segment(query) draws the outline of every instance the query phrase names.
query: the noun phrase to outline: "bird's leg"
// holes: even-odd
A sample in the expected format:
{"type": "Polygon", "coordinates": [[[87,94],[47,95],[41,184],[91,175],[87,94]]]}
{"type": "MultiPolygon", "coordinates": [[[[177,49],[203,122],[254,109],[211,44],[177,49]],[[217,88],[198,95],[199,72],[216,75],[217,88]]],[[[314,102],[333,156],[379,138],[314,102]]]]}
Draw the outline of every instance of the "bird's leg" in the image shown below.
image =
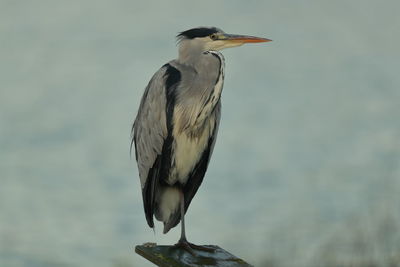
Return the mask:
{"type": "Polygon", "coordinates": [[[181,190],[180,192],[180,203],[181,221],[181,236],[179,241],[178,242],[178,243],[182,243],[187,242],[185,230],[185,222],[184,217],[185,213],[184,206],[184,194],[181,190]]]}
{"type": "Polygon", "coordinates": [[[177,247],[181,247],[189,252],[190,254],[195,255],[193,249],[205,251],[210,252],[214,252],[215,250],[216,249],[208,248],[203,246],[199,246],[188,242],[186,238],[185,227],[185,222],[184,218],[185,212],[185,207],[184,194],[181,190],[180,193],[180,201],[181,221],[181,236],[177,244],[174,245],[177,247]]]}
{"type": "Polygon", "coordinates": [[[190,254],[195,255],[195,254],[192,248],[186,238],[185,227],[185,222],[184,217],[185,213],[184,206],[184,194],[181,190],[180,193],[180,203],[181,221],[181,236],[177,244],[175,244],[176,247],[180,247],[188,251],[190,254]]]}

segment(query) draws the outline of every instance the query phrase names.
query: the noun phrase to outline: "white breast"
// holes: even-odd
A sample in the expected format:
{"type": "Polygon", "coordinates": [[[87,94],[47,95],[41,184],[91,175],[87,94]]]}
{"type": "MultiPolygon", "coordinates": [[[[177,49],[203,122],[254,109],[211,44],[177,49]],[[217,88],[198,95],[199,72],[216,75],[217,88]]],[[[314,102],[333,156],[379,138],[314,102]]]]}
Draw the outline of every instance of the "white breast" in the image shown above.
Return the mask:
{"type": "Polygon", "coordinates": [[[210,136],[213,132],[215,125],[215,118],[211,118],[207,121],[202,133],[195,137],[191,136],[189,132],[185,131],[175,136],[175,140],[173,148],[173,152],[174,156],[171,171],[169,179],[169,183],[173,184],[178,181],[183,184],[185,184],[188,178],[188,176],[198,162],[208,145],[210,136]]]}
{"type": "MultiPolygon", "coordinates": [[[[221,63],[218,78],[211,93],[202,104],[193,108],[193,109],[198,111],[189,118],[195,118],[189,123],[190,127],[183,127],[183,131],[182,129],[180,121],[175,121],[173,134],[174,138],[174,141],[172,149],[172,156],[171,169],[168,181],[169,184],[173,184],[178,181],[183,184],[185,184],[190,173],[198,162],[203,154],[209,143],[209,139],[214,130],[216,120],[214,110],[220,98],[223,86],[224,76],[224,57],[218,52],[210,51],[208,52],[218,57],[221,63]]],[[[175,111],[175,119],[179,120],[185,110],[178,107],[175,111]]]]}

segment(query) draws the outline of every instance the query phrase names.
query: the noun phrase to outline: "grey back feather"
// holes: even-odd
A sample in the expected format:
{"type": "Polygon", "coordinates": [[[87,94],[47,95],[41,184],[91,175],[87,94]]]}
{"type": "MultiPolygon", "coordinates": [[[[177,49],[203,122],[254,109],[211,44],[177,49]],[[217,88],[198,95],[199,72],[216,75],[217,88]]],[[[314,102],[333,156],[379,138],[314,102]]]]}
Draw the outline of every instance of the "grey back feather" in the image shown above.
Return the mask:
{"type": "Polygon", "coordinates": [[[150,169],[153,165],[157,156],[161,154],[164,140],[167,136],[166,115],[166,103],[165,84],[166,76],[165,78],[166,67],[163,67],[155,73],[145,90],[143,97],[141,101],[138,113],[133,126],[133,140],[135,144],[136,156],[139,172],[140,180],[142,188],[144,187],[150,169]]]}

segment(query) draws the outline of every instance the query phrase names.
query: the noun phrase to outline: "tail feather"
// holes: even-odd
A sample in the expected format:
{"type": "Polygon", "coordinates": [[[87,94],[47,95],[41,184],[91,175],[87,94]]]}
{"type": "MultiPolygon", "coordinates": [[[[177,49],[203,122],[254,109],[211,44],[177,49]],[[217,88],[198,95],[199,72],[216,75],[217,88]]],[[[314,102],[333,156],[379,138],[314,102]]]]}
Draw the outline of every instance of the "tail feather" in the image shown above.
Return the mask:
{"type": "Polygon", "coordinates": [[[168,233],[170,229],[174,228],[180,221],[181,215],[180,217],[180,212],[177,211],[171,216],[169,221],[168,222],[164,222],[164,226],[163,233],[164,234],[168,233]]]}
{"type": "Polygon", "coordinates": [[[180,188],[172,186],[161,186],[158,188],[160,191],[159,199],[157,199],[155,209],[155,215],[156,219],[164,223],[164,227],[163,234],[167,233],[170,229],[174,227],[179,223],[181,215],[180,214],[180,201],[181,195],[180,188]]]}

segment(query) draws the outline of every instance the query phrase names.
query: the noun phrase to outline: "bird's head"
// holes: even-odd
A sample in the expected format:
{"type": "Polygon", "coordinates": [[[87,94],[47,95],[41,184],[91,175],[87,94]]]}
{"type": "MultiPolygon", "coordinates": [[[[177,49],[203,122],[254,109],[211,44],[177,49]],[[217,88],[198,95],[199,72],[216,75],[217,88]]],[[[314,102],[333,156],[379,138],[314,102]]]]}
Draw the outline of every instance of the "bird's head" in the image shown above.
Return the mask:
{"type": "Polygon", "coordinates": [[[226,48],[240,46],[246,43],[253,43],[268,42],[272,40],[263,38],[245,35],[228,34],[221,30],[215,27],[198,27],[179,33],[177,36],[178,41],[182,46],[199,49],[203,51],[208,51],[212,50],[217,51],[226,48]]]}

